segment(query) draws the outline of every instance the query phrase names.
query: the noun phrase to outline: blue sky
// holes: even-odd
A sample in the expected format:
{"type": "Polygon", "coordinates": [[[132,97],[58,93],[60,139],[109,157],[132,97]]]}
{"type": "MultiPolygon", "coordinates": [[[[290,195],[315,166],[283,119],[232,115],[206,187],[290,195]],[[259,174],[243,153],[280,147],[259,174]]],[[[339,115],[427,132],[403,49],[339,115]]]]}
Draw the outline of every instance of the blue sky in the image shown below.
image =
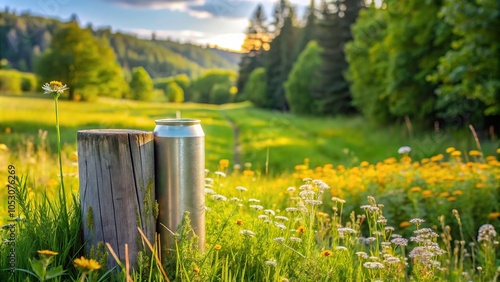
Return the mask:
{"type": "MultiPolygon", "coordinates": [[[[274,4],[277,0],[0,0],[0,6],[3,10],[7,5],[12,10],[19,12],[29,10],[33,13],[49,17],[54,17],[66,20],[74,13],[78,16],[80,24],[84,26],[90,22],[94,27],[111,26],[114,31],[122,31],[136,34],[142,37],[150,38],[152,31],[156,33],[159,38],[170,38],[186,42],[217,44],[222,47],[235,50],[240,48],[249,19],[258,3],[263,4],[266,12],[270,15],[274,4]]],[[[292,2],[302,11],[310,0],[293,0],[292,2]]]]}

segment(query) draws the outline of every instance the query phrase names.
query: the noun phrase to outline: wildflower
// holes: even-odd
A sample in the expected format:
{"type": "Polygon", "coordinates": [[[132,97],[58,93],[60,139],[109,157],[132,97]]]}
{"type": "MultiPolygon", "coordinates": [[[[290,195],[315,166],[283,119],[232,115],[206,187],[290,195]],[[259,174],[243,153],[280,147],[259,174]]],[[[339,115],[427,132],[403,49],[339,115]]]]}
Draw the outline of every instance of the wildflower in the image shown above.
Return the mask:
{"type": "Polygon", "coordinates": [[[296,232],[301,234],[305,233],[306,228],[304,227],[306,226],[299,226],[296,230],[296,232]]]}
{"type": "Polygon", "coordinates": [[[402,146],[404,147],[400,147],[398,150],[398,153],[401,154],[407,154],[411,152],[411,147],[407,146],[402,146]]]}
{"type": "Polygon", "coordinates": [[[456,149],[454,147],[450,147],[446,149],[446,153],[450,154],[451,153],[455,151],[456,149]]]}
{"type": "Polygon", "coordinates": [[[425,190],[422,192],[422,196],[427,198],[432,196],[433,194],[431,190],[425,190]]]}
{"type": "Polygon", "coordinates": [[[225,196],[221,195],[213,195],[213,199],[219,201],[227,201],[227,198],[225,196]]]}
{"type": "Polygon", "coordinates": [[[367,259],[369,257],[367,253],[360,251],[359,251],[355,253],[359,258],[367,259]]]}
{"type": "Polygon", "coordinates": [[[451,154],[452,157],[460,157],[461,156],[461,152],[459,151],[453,151],[451,154]]]}
{"type": "Polygon", "coordinates": [[[4,144],[0,143],[0,151],[7,151],[8,149],[8,147],[4,144]]]}
{"type": "Polygon", "coordinates": [[[401,228],[403,228],[411,226],[411,223],[407,221],[404,221],[400,223],[399,226],[401,228]]]}
{"type": "Polygon", "coordinates": [[[259,210],[263,210],[263,206],[259,205],[250,205],[249,207],[253,209],[259,210]]]}
{"type": "Polygon", "coordinates": [[[296,188],[294,187],[289,187],[288,186],[287,191],[291,193],[296,191],[296,188]]]}
{"type": "Polygon", "coordinates": [[[438,155],[431,157],[431,161],[436,162],[437,162],[443,159],[444,157],[444,155],[442,154],[438,154],[438,155]]]}
{"type": "Polygon", "coordinates": [[[407,246],[408,242],[408,240],[404,238],[400,237],[396,238],[395,238],[391,240],[392,243],[398,246],[404,247],[402,246],[407,246]]]}
{"type": "Polygon", "coordinates": [[[287,217],[283,216],[275,216],[274,218],[275,220],[279,220],[288,221],[289,219],[287,217]]]}
{"type": "Polygon", "coordinates": [[[293,242],[300,242],[298,243],[302,242],[302,239],[297,237],[290,237],[289,240],[293,242]]]}
{"type": "Polygon", "coordinates": [[[499,147],[496,151],[497,154],[500,154],[500,149],[499,147]]]}
{"type": "Polygon", "coordinates": [[[240,234],[250,237],[254,237],[255,235],[256,234],[252,231],[248,230],[242,230],[241,229],[240,234]]]}
{"type": "Polygon", "coordinates": [[[336,197],[332,197],[331,200],[334,202],[339,202],[343,204],[347,201],[344,200],[336,197]]]}
{"type": "Polygon", "coordinates": [[[217,243],[214,247],[215,250],[217,251],[222,249],[222,246],[218,244],[217,243]]]}
{"type": "Polygon", "coordinates": [[[233,197],[229,200],[232,201],[237,202],[241,202],[242,200],[236,197],[233,197]]]}
{"type": "Polygon", "coordinates": [[[286,226],[280,223],[275,222],[275,226],[283,230],[287,229],[286,228],[286,226]]]}
{"type": "Polygon", "coordinates": [[[101,266],[96,260],[92,259],[86,259],[85,257],[81,256],[81,258],[76,258],[74,261],[74,266],[80,271],[83,273],[88,273],[94,270],[100,269],[102,267],[101,266]]]}
{"type": "Polygon", "coordinates": [[[288,212],[295,212],[299,211],[299,209],[295,207],[289,207],[285,209],[287,213],[288,212]]]}
{"type": "Polygon", "coordinates": [[[276,260],[268,260],[270,261],[265,261],[265,263],[266,265],[276,267],[277,265],[277,264],[276,260]]]}
{"type": "Polygon", "coordinates": [[[362,161],[360,165],[362,167],[368,167],[369,166],[369,162],[365,161],[362,161]]]}
{"type": "Polygon", "coordinates": [[[269,220],[269,217],[266,215],[260,215],[259,214],[258,219],[263,220],[269,220]]]}
{"type": "Polygon", "coordinates": [[[336,249],[337,250],[347,251],[348,249],[346,247],[342,246],[337,246],[336,249]]]}
{"type": "Polygon", "coordinates": [[[58,255],[58,253],[53,251],[47,250],[38,250],[37,252],[39,253],[43,260],[50,262],[54,256],[58,255]]]}
{"type": "Polygon", "coordinates": [[[273,239],[274,241],[281,244],[282,243],[284,243],[285,239],[284,237],[277,237],[273,239]]]}
{"type": "Polygon", "coordinates": [[[384,267],[384,265],[382,263],[378,262],[366,262],[362,265],[366,268],[369,269],[383,269],[384,267]]]}
{"type": "Polygon", "coordinates": [[[237,190],[242,192],[246,192],[247,190],[245,187],[241,186],[237,186],[236,188],[237,190]]]}
{"type": "Polygon", "coordinates": [[[391,226],[388,226],[384,227],[384,230],[388,232],[391,232],[395,230],[395,228],[391,226]]]}
{"type": "Polygon", "coordinates": [[[260,200],[252,198],[248,199],[248,202],[252,202],[259,203],[260,201],[260,200]]]}
{"type": "Polygon", "coordinates": [[[479,156],[482,154],[477,150],[473,150],[469,151],[469,156],[479,156]]]}
{"type": "Polygon", "coordinates": [[[237,225],[241,226],[243,223],[244,222],[240,219],[237,219],[236,222],[237,225]]]}
{"type": "Polygon", "coordinates": [[[265,211],[264,209],[264,213],[269,214],[274,216],[275,214],[275,212],[274,211],[270,209],[266,209],[265,211]]]}
{"type": "Polygon", "coordinates": [[[229,165],[229,160],[227,159],[221,159],[219,162],[220,167],[223,168],[223,169],[228,167],[229,165]]]}
{"type": "Polygon", "coordinates": [[[323,250],[320,254],[320,255],[325,257],[329,257],[333,255],[333,252],[330,250],[323,250]]]}
{"type": "Polygon", "coordinates": [[[456,201],[456,197],[448,197],[447,200],[449,202],[451,202],[456,201]]]}
{"type": "Polygon", "coordinates": [[[477,183],[476,186],[476,188],[480,189],[485,187],[486,186],[485,183],[477,183]]]}
{"type": "Polygon", "coordinates": [[[487,218],[491,220],[494,219],[499,218],[500,216],[500,212],[492,212],[488,214],[487,218]]]}
{"type": "Polygon", "coordinates": [[[11,133],[11,128],[10,127],[6,127],[5,130],[5,134],[7,134],[7,135],[11,133]]]}
{"type": "Polygon", "coordinates": [[[305,202],[304,200],[305,204],[313,206],[317,206],[322,205],[322,201],[318,200],[305,200],[305,202]]]}
{"type": "Polygon", "coordinates": [[[456,190],[451,193],[454,195],[459,196],[463,195],[463,192],[460,190],[456,190]]]}
{"type": "Polygon", "coordinates": [[[215,193],[215,191],[211,189],[205,188],[205,194],[214,195],[215,193]]]}
{"type": "Polygon", "coordinates": [[[53,93],[54,95],[58,97],[60,94],[64,93],[64,91],[70,89],[66,86],[68,85],[63,85],[61,82],[57,81],[52,81],[49,83],[45,83],[42,87],[43,91],[44,89],[44,94],[49,94],[53,93]]]}
{"type": "Polygon", "coordinates": [[[224,177],[225,179],[226,175],[225,173],[220,171],[216,171],[215,174],[221,177],[224,177]]]}
{"type": "Polygon", "coordinates": [[[478,235],[478,242],[486,241],[490,242],[495,238],[497,234],[493,225],[489,224],[484,224],[479,228],[478,235]]]}
{"type": "Polygon", "coordinates": [[[411,188],[410,191],[411,192],[421,192],[422,188],[417,186],[415,186],[411,188]]]}

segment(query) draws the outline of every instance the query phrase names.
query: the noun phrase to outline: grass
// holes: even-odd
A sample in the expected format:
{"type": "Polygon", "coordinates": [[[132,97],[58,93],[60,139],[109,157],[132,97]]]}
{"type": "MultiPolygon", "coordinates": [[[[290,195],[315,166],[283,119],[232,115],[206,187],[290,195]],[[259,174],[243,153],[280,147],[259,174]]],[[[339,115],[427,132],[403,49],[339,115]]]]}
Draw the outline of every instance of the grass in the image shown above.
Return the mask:
{"type": "MultiPolygon", "coordinates": [[[[86,274],[86,281],[127,281],[128,274],[135,281],[464,281],[496,281],[499,275],[498,231],[500,226],[500,209],[498,205],[500,165],[497,155],[498,141],[483,142],[483,152],[467,152],[475,147],[473,137],[465,133],[416,134],[413,139],[408,138],[404,127],[379,128],[360,118],[307,118],[253,108],[246,104],[215,106],[191,104],[175,105],[103,99],[97,104],[60,102],[60,117],[64,150],[63,159],[68,208],[62,209],[55,152],[53,101],[45,98],[0,96],[0,104],[7,105],[0,115],[0,141],[7,146],[0,148],[0,167],[14,165],[18,176],[28,176],[17,183],[16,268],[34,272],[32,262],[44,259],[37,251],[48,250],[58,252],[47,269],[63,268],[66,273],[52,281],[80,281],[84,272],[73,266],[73,260],[83,255],[105,265],[107,249],[103,244],[86,254],[80,234],[81,227],[75,147],[76,130],[88,128],[128,128],[152,130],[155,119],[175,116],[178,109],[184,117],[201,118],[206,135],[207,151],[206,207],[206,250],[203,254],[193,248],[197,237],[191,237],[188,217],[180,228],[175,252],[170,252],[166,264],[159,264],[147,249],[137,255],[138,265],[109,273],[104,267],[86,274]],[[408,155],[397,155],[397,148],[409,144],[414,150],[408,155]],[[246,165],[232,167],[235,151],[246,165]],[[241,150],[233,149],[234,143],[240,143],[241,150]]],[[[18,269],[14,278],[6,271],[0,271],[0,281],[25,281],[31,275],[18,269]]],[[[0,269],[8,269],[9,240],[0,242],[0,269]]],[[[5,212],[2,216],[2,239],[9,238],[10,226],[5,212]]],[[[6,170],[0,170],[0,179],[8,179],[6,170]]],[[[7,212],[6,200],[0,203],[1,210],[7,212]]],[[[2,199],[8,199],[5,188],[0,194],[2,199]]]]}

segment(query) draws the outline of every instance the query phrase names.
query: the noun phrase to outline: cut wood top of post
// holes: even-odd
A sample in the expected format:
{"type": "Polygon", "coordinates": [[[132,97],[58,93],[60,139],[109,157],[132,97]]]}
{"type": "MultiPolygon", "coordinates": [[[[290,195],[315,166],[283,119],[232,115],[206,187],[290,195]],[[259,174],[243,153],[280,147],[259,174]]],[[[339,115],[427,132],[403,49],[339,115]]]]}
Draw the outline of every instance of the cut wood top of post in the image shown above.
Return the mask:
{"type": "Polygon", "coordinates": [[[135,130],[127,129],[92,129],[88,130],[79,130],[78,133],[89,134],[107,134],[111,135],[116,134],[151,134],[154,132],[150,131],[135,130]]]}

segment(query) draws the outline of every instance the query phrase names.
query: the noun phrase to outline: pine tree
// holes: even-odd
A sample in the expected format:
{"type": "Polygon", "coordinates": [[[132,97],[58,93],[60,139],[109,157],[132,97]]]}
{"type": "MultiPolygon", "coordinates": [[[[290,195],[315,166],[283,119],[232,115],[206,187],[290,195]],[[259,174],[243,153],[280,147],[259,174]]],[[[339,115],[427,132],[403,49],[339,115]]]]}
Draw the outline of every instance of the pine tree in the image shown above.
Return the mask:
{"type": "MultiPolygon", "coordinates": [[[[242,50],[246,52],[241,58],[239,65],[239,73],[237,83],[237,87],[240,92],[238,99],[242,99],[242,94],[246,83],[251,73],[256,69],[263,66],[262,57],[263,53],[269,49],[269,41],[270,41],[268,29],[266,25],[266,17],[262,5],[258,5],[251,20],[250,20],[247,34],[242,46],[242,50]]],[[[248,95],[244,95],[244,97],[248,97],[248,95]]]]}
{"type": "Polygon", "coordinates": [[[319,80],[319,87],[314,95],[320,100],[318,104],[318,112],[325,114],[346,114],[354,112],[355,110],[352,104],[352,98],[349,89],[349,85],[344,76],[348,66],[344,51],[344,45],[352,39],[350,28],[352,24],[356,21],[359,11],[363,5],[363,1],[357,0],[345,0],[341,1],[331,0],[323,0],[322,5],[322,18],[319,24],[320,28],[318,38],[318,42],[323,49],[321,55],[322,65],[319,80]]]}
{"type": "Polygon", "coordinates": [[[317,12],[316,7],[315,0],[311,0],[307,11],[306,18],[306,23],[304,27],[300,31],[299,38],[296,45],[295,50],[295,60],[305,48],[310,41],[315,40],[317,36],[318,20],[316,13],[317,12]]]}
{"type": "Polygon", "coordinates": [[[266,62],[265,66],[267,77],[267,96],[270,101],[269,106],[274,109],[287,110],[288,106],[286,101],[284,87],[283,85],[286,80],[294,62],[294,48],[297,36],[297,28],[295,25],[296,19],[294,9],[287,0],[280,0],[275,8],[273,28],[274,28],[275,37],[271,43],[269,52],[266,55],[266,62]]]}

